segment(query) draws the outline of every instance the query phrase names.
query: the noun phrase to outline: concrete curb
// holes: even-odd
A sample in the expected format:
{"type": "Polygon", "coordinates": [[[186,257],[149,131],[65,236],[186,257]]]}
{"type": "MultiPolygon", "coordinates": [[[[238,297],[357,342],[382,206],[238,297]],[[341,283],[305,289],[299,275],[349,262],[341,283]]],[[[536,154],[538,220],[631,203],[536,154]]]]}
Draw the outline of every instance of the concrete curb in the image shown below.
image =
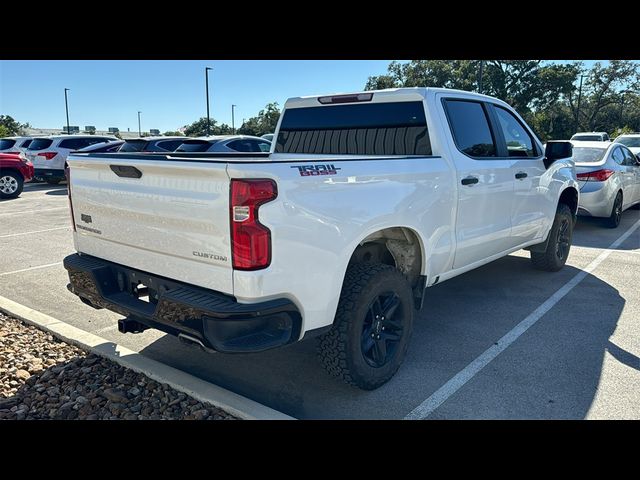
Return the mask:
{"type": "Polygon", "coordinates": [[[144,356],[127,348],[87,332],[42,313],[0,296],[0,310],[50,333],[57,338],[112,361],[122,366],[143,374],[156,381],[167,384],[176,390],[191,396],[199,401],[211,404],[243,419],[272,420],[295,420],[295,418],[203,380],[144,356]]]}

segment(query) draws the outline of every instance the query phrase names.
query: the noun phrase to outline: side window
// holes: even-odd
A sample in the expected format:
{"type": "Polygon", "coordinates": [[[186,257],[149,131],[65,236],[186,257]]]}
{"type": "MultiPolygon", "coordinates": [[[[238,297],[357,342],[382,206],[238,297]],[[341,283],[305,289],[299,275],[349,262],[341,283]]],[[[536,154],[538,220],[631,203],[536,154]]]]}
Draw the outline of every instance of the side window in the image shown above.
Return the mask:
{"type": "Polygon", "coordinates": [[[161,149],[166,151],[171,152],[175,151],[183,142],[183,140],[171,140],[167,141],[163,141],[157,144],[161,149]]]}
{"type": "Polygon", "coordinates": [[[473,101],[457,100],[445,100],[446,112],[450,122],[455,142],[460,151],[472,157],[496,157],[496,144],[489,126],[487,115],[484,107],[481,103],[473,101]]]}
{"type": "Polygon", "coordinates": [[[88,145],[81,143],[80,139],[65,139],[60,142],[59,147],[60,148],[75,150],[82,148],[88,145]]]}
{"type": "Polygon", "coordinates": [[[505,138],[507,150],[509,157],[533,157],[537,156],[534,142],[531,136],[513,114],[507,110],[499,106],[495,106],[495,110],[500,126],[505,138]]]}
{"type": "Polygon", "coordinates": [[[30,144],[32,141],[32,139],[27,139],[22,143],[20,147],[23,148],[27,148],[30,144]]]}
{"type": "Polygon", "coordinates": [[[235,140],[226,145],[233,150],[240,152],[252,152],[256,151],[260,151],[256,146],[252,145],[252,141],[240,140],[235,140]]]}
{"type": "Polygon", "coordinates": [[[610,141],[610,139],[609,135],[605,133],[603,136],[603,141],[610,141]]]}
{"type": "Polygon", "coordinates": [[[271,148],[271,143],[267,142],[262,142],[260,141],[256,143],[258,143],[259,151],[264,152],[269,152],[271,148]]]}
{"type": "Polygon", "coordinates": [[[637,159],[629,149],[622,149],[625,156],[625,159],[624,164],[628,166],[637,166],[637,159]]]}
{"type": "Polygon", "coordinates": [[[621,148],[617,147],[619,148],[615,148],[612,154],[612,158],[614,162],[620,165],[624,164],[624,155],[621,148]]]}

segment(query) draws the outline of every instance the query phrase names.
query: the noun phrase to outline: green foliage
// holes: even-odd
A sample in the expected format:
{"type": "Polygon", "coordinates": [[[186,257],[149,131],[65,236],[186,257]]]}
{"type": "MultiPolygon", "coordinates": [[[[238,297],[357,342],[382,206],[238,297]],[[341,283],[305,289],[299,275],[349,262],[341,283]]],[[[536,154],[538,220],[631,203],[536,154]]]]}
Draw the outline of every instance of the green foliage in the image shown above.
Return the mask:
{"type": "Polygon", "coordinates": [[[21,124],[8,115],[0,115],[0,126],[4,127],[3,133],[4,132],[2,136],[15,136],[24,134],[24,129],[31,127],[28,123],[24,124],[21,124]]]}
{"type": "Polygon", "coordinates": [[[277,101],[266,105],[265,109],[261,110],[256,117],[252,117],[243,123],[243,125],[238,130],[239,134],[260,136],[269,133],[274,133],[281,113],[277,101]]]}
{"type": "Polygon", "coordinates": [[[10,132],[9,134],[9,129],[3,125],[0,125],[0,138],[11,136],[10,132]]]}
{"type": "MultiPolygon", "coordinates": [[[[551,139],[567,139],[577,131],[591,130],[612,132],[625,126],[634,131],[640,131],[640,66],[637,62],[613,60],[606,67],[598,62],[584,74],[582,62],[572,62],[564,64],[552,64],[539,60],[485,60],[483,71],[483,93],[502,99],[514,107],[532,127],[543,141],[551,139]],[[580,117],[576,130],[578,87],[581,73],[585,75],[580,104],[580,117]]],[[[365,90],[415,86],[452,88],[470,91],[478,91],[480,60],[414,60],[406,63],[391,62],[385,75],[368,77],[365,90]]]]}
{"type": "MultiPolygon", "coordinates": [[[[206,136],[207,134],[207,117],[201,117],[200,119],[185,127],[184,134],[189,137],[206,136]]],[[[210,135],[230,135],[232,132],[231,126],[224,124],[219,125],[215,119],[211,119],[211,124],[210,135]]]]}
{"type": "Polygon", "coordinates": [[[162,135],[167,136],[182,136],[182,133],[178,131],[167,131],[162,135]]]}

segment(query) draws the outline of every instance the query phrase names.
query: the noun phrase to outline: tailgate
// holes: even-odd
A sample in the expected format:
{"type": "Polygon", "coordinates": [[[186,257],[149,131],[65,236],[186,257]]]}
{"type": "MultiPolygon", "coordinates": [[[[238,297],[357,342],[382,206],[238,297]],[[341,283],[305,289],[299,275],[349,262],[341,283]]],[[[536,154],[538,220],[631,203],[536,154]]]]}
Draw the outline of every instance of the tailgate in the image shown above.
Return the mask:
{"type": "Polygon", "coordinates": [[[76,249],[80,252],[147,272],[229,294],[233,294],[229,224],[229,180],[224,162],[215,163],[159,160],[146,160],[122,154],[108,154],[95,156],[73,155],[69,157],[73,211],[77,231],[74,235],[76,249]]]}

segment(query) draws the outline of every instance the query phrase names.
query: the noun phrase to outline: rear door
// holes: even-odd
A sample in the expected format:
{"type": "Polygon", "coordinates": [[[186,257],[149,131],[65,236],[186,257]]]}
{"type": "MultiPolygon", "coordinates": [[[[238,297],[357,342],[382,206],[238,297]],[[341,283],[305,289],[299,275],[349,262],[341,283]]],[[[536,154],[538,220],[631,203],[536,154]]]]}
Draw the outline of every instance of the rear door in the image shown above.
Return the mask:
{"type": "Polygon", "coordinates": [[[498,154],[496,136],[490,125],[488,106],[483,102],[469,99],[448,97],[440,94],[451,133],[450,149],[456,169],[458,188],[458,212],[456,220],[456,235],[457,245],[453,268],[461,268],[500,253],[511,247],[511,207],[513,198],[514,182],[512,170],[513,160],[509,158],[500,158],[498,154]]]}
{"type": "Polygon", "coordinates": [[[72,153],[69,157],[73,211],[77,231],[74,235],[77,251],[145,271],[229,294],[233,293],[230,245],[229,196],[229,182],[224,161],[215,162],[170,160],[164,155],[157,161],[152,154],[129,155],[117,153],[92,155],[72,153]]]}
{"type": "Polygon", "coordinates": [[[632,203],[635,196],[635,173],[632,166],[628,165],[624,152],[625,148],[621,146],[616,146],[611,153],[611,158],[616,165],[621,179],[623,195],[623,209],[628,207],[632,203]]]}
{"type": "Polygon", "coordinates": [[[555,206],[549,204],[551,199],[548,195],[544,195],[540,189],[541,177],[546,171],[542,149],[530,131],[519,118],[506,108],[496,104],[491,104],[490,110],[493,114],[498,142],[498,153],[501,157],[513,159],[511,177],[514,184],[514,193],[511,203],[511,246],[515,247],[541,237],[547,229],[547,212],[555,210],[555,206]]]}

